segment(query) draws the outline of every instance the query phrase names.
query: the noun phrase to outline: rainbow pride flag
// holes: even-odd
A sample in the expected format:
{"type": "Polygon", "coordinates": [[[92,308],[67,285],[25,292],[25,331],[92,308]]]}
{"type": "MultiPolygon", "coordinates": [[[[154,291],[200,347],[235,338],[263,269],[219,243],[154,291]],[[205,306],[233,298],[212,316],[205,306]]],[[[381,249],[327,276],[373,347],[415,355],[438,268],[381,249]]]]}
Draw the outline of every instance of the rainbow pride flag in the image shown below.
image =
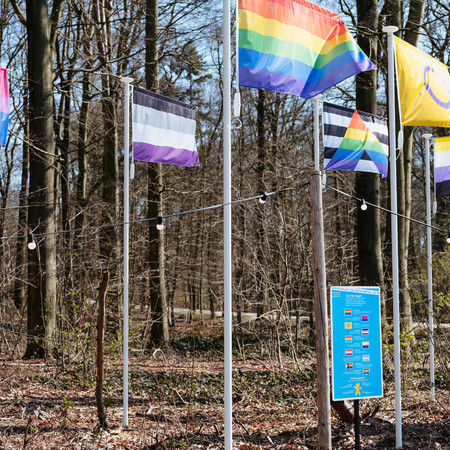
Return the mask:
{"type": "Polygon", "coordinates": [[[239,84],[242,86],[298,95],[304,98],[311,98],[342,81],[360,72],[376,69],[376,67],[362,51],[353,38],[339,15],[305,0],[239,0],[239,84]]]}
{"type": "Polygon", "coordinates": [[[380,173],[384,179],[388,172],[388,136],[387,119],[360,111],[346,108],[324,102],[323,106],[324,144],[324,170],[344,170],[380,173]]]}
{"type": "Polygon", "coordinates": [[[9,95],[8,72],[6,68],[0,68],[0,145],[5,146],[6,144],[7,134],[9,122],[9,95]]]}

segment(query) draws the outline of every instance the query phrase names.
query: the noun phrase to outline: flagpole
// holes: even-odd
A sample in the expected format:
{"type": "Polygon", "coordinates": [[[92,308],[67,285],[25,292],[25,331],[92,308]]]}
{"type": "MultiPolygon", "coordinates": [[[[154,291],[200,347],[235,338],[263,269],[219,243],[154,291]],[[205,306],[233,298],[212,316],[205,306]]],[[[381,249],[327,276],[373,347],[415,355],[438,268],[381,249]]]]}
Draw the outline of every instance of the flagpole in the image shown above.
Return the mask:
{"type": "Polygon", "coordinates": [[[395,71],[394,64],[394,34],[399,28],[395,26],[387,26],[383,28],[383,32],[387,33],[388,78],[389,124],[390,177],[391,197],[391,214],[392,264],[393,294],[394,347],[395,385],[395,419],[396,441],[396,448],[402,448],[402,422],[401,399],[401,371],[400,348],[400,322],[399,299],[398,248],[398,228],[397,203],[396,151],[395,124],[395,79],[394,75],[395,71]]]}
{"type": "Polygon", "coordinates": [[[223,0],[223,150],[224,218],[224,384],[225,450],[232,450],[232,278],[231,211],[231,52],[230,47],[231,37],[230,14],[230,0],[223,0]]]}
{"type": "Polygon", "coordinates": [[[128,352],[129,318],[129,226],[129,136],[129,105],[130,101],[129,94],[129,87],[130,83],[134,79],[122,76],[121,81],[124,87],[124,195],[124,235],[123,239],[124,243],[123,266],[123,427],[128,426],[128,352]]]}
{"type": "Polygon", "coordinates": [[[432,258],[431,213],[430,175],[430,140],[433,136],[430,134],[423,134],[422,136],[425,140],[426,179],[426,202],[427,224],[427,264],[428,278],[429,318],[429,328],[430,366],[430,390],[431,400],[435,402],[435,384],[434,361],[434,340],[433,335],[434,331],[433,316],[433,288],[432,265],[432,258]]]}

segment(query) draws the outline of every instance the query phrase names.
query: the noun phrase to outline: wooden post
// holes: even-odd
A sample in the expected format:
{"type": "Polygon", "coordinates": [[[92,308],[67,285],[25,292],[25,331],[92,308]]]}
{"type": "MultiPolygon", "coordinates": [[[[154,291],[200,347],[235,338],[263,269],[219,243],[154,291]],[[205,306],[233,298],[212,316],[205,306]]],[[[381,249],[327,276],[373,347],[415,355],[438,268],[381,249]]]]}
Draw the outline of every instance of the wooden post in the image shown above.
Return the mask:
{"type": "Polygon", "coordinates": [[[104,270],[102,281],[99,290],[98,320],[97,325],[97,344],[96,367],[97,371],[96,380],[96,388],[95,392],[98,416],[101,427],[105,428],[109,427],[104,405],[103,392],[103,380],[104,376],[103,365],[103,347],[105,324],[105,300],[109,279],[109,272],[104,270]]]}
{"type": "Polygon", "coordinates": [[[312,246],[314,285],[315,333],[316,347],[317,389],[318,419],[318,427],[319,449],[324,450],[332,449],[331,440],[331,415],[329,369],[328,330],[327,297],[324,244],[322,198],[321,173],[317,170],[312,173],[310,181],[311,216],[312,246]]]}

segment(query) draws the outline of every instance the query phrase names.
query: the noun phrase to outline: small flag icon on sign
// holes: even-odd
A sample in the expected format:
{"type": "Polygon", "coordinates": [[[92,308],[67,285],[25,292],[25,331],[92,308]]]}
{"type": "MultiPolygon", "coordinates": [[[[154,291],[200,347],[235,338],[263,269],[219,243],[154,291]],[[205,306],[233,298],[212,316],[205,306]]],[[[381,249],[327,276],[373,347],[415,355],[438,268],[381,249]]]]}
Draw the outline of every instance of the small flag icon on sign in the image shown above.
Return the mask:
{"type": "Polygon", "coordinates": [[[353,362],[347,362],[346,365],[346,369],[353,369],[353,362]]]}
{"type": "Polygon", "coordinates": [[[345,322],[345,329],[352,329],[352,322],[345,322]]]}
{"type": "Polygon", "coordinates": [[[351,349],[346,349],[345,351],[345,355],[348,356],[353,356],[353,350],[351,349]]]}
{"type": "Polygon", "coordinates": [[[363,368],[363,375],[369,375],[370,373],[370,369],[368,368],[363,368]]]}
{"type": "Polygon", "coordinates": [[[369,320],[369,316],[367,315],[362,315],[361,317],[361,321],[364,322],[368,322],[369,320]]]}
{"type": "Polygon", "coordinates": [[[368,355],[363,355],[362,357],[362,361],[365,362],[369,362],[370,360],[370,356],[368,355]]]}
{"type": "Polygon", "coordinates": [[[351,316],[352,312],[352,310],[350,309],[344,309],[344,315],[347,316],[351,316]]]}
{"type": "Polygon", "coordinates": [[[368,341],[364,341],[363,343],[362,341],[362,348],[369,348],[369,343],[368,341]]]}
{"type": "Polygon", "coordinates": [[[367,328],[363,328],[361,331],[362,335],[369,335],[369,329],[367,328]]]}
{"type": "Polygon", "coordinates": [[[352,336],[350,335],[346,335],[345,338],[345,342],[352,342],[353,340],[352,336]]]}

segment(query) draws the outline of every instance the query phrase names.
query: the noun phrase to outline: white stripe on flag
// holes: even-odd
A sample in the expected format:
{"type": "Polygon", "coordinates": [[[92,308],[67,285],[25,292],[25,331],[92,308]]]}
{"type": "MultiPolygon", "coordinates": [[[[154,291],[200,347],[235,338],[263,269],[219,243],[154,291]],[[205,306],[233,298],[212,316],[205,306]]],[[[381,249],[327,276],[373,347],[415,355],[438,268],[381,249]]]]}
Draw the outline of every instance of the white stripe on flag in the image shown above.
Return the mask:
{"type": "Polygon", "coordinates": [[[178,132],[170,129],[162,129],[148,124],[134,123],[133,126],[133,142],[141,142],[163,147],[168,146],[179,149],[185,149],[191,151],[196,151],[196,145],[195,136],[191,134],[178,132]]]}
{"type": "Polygon", "coordinates": [[[142,105],[134,104],[133,107],[133,124],[152,124],[155,128],[159,128],[165,130],[171,130],[178,132],[195,135],[196,125],[196,121],[188,118],[165,112],[156,110],[142,105]]]}

